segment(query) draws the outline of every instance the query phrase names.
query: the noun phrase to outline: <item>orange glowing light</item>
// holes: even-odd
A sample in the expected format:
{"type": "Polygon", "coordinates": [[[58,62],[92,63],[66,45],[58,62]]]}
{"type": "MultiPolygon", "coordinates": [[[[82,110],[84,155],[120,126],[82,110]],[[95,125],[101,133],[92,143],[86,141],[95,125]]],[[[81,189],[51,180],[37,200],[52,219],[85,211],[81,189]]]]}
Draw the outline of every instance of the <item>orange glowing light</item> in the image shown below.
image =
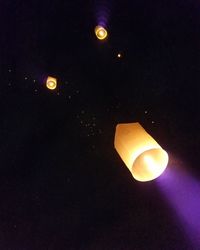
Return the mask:
{"type": "Polygon", "coordinates": [[[99,40],[103,40],[106,39],[107,35],[108,35],[107,31],[104,27],[100,26],[96,26],[95,29],[95,33],[97,37],[99,40]]]}
{"type": "Polygon", "coordinates": [[[116,128],[114,144],[116,150],[136,180],[144,182],[154,180],[162,174],[166,168],[168,163],[168,155],[166,151],[162,149],[162,148],[144,129],[139,123],[129,123],[127,124],[118,124],[116,128]]]}
{"type": "Polygon", "coordinates": [[[46,81],[46,87],[51,90],[52,90],[56,89],[57,85],[57,79],[53,77],[49,76],[48,77],[46,81]]]}

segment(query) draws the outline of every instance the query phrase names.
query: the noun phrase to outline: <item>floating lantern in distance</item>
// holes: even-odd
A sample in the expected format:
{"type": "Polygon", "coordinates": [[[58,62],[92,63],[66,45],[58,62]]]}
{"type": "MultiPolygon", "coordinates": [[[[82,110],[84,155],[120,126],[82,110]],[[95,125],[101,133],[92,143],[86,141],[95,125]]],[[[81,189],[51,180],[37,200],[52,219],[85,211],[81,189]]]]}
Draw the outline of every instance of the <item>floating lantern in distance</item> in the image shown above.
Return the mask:
{"type": "Polygon", "coordinates": [[[139,123],[129,123],[127,124],[118,124],[116,128],[114,144],[116,150],[136,180],[144,182],[153,180],[160,176],[166,168],[168,163],[168,156],[167,152],[163,150],[159,144],[149,135],[139,123]]]}
{"type": "Polygon", "coordinates": [[[120,54],[119,52],[117,55],[118,58],[121,58],[122,56],[121,52],[120,54]]]}
{"type": "Polygon", "coordinates": [[[57,85],[57,79],[53,77],[49,76],[48,77],[46,81],[46,87],[51,90],[52,90],[56,89],[57,85]]]}
{"type": "Polygon", "coordinates": [[[101,40],[107,39],[106,38],[108,34],[107,31],[104,27],[98,25],[98,26],[95,27],[95,33],[98,39],[101,40]]]}

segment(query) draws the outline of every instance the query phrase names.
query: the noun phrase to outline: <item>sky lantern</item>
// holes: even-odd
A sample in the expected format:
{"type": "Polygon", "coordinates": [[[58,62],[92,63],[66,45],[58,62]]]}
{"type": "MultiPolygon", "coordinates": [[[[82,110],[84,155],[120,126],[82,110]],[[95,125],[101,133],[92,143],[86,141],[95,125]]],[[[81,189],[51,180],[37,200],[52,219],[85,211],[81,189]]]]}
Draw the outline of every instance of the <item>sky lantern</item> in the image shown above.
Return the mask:
{"type": "Polygon", "coordinates": [[[115,148],[121,158],[136,180],[143,182],[154,180],[162,174],[166,168],[168,163],[168,155],[166,151],[162,149],[162,148],[144,129],[137,121],[136,123],[118,124],[116,128],[114,143],[115,148]]]}
{"type": "Polygon", "coordinates": [[[101,40],[107,39],[106,38],[108,34],[106,29],[102,26],[99,25],[95,27],[95,33],[98,39],[101,40]]]}
{"type": "Polygon", "coordinates": [[[49,76],[48,77],[46,81],[46,87],[51,90],[52,90],[56,89],[57,85],[57,79],[53,77],[49,76]]]}

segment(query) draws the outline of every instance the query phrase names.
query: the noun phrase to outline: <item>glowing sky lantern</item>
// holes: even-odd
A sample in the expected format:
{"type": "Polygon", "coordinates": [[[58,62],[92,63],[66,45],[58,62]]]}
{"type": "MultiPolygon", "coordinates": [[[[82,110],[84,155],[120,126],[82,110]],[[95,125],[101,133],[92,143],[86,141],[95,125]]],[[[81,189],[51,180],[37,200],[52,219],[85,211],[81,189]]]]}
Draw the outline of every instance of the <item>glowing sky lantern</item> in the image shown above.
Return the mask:
{"type": "Polygon", "coordinates": [[[107,30],[103,27],[98,25],[98,26],[95,27],[95,33],[98,39],[100,40],[104,40],[107,36],[108,35],[107,30]]]}
{"type": "Polygon", "coordinates": [[[167,152],[163,150],[159,144],[149,135],[139,123],[129,123],[127,124],[118,124],[116,128],[114,144],[116,150],[136,180],[144,182],[146,181],[150,181],[160,176],[164,171],[167,166],[168,162],[168,156],[167,152]]]}
{"type": "Polygon", "coordinates": [[[52,90],[56,89],[57,85],[57,79],[53,77],[49,76],[48,77],[46,81],[46,87],[51,90],[52,90]]]}

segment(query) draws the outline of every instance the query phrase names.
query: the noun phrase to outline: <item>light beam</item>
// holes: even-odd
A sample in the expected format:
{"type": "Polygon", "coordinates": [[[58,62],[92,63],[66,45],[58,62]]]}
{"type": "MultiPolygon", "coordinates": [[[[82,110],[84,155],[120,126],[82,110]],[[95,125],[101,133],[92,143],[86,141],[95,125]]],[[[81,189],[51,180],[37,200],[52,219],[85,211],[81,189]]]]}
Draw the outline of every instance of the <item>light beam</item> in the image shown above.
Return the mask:
{"type": "Polygon", "coordinates": [[[156,184],[157,183],[162,194],[168,202],[174,213],[174,216],[184,230],[185,234],[188,239],[192,243],[194,248],[190,249],[200,249],[200,182],[194,177],[188,173],[182,168],[178,168],[175,164],[174,166],[168,168],[162,176],[156,180],[156,184]]]}

